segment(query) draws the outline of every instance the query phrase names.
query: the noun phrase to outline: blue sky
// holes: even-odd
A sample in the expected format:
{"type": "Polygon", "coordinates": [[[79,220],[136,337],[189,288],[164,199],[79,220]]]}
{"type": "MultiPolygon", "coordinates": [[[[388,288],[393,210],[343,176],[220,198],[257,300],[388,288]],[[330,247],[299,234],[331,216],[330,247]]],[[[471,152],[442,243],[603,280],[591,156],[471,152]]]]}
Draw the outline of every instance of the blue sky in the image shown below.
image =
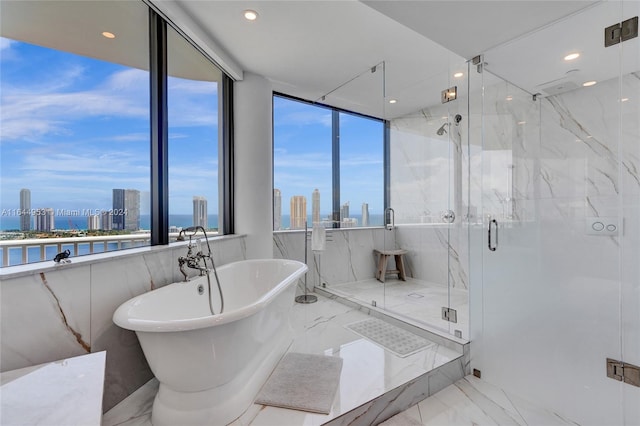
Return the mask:
{"type": "MultiPolygon", "coordinates": [[[[289,210],[289,201],[292,195],[303,195],[307,197],[307,209],[311,213],[311,194],[316,187],[321,192],[321,212],[324,216],[332,211],[331,142],[331,110],[279,97],[274,97],[274,187],[282,191],[283,214],[289,210]]],[[[340,123],[341,203],[350,202],[350,215],[360,215],[362,203],[368,202],[370,214],[383,213],[383,126],[382,122],[346,113],[340,113],[340,123]]]]}
{"type": "MultiPolygon", "coordinates": [[[[32,208],[49,207],[56,209],[111,209],[112,188],[129,188],[149,192],[149,72],[24,43],[0,39],[1,124],[0,147],[2,181],[0,202],[2,209],[19,208],[19,189],[31,189],[32,208]]],[[[170,210],[172,214],[191,214],[193,195],[207,196],[211,213],[217,213],[217,83],[170,78],[169,85],[170,210]]]]}
{"type": "MultiPolygon", "coordinates": [[[[112,188],[137,189],[144,192],[149,190],[148,72],[141,70],[11,40],[0,38],[0,76],[1,106],[0,123],[0,209],[18,209],[20,188],[31,189],[32,208],[50,207],[56,209],[111,209],[112,188]]],[[[193,195],[207,196],[210,213],[217,213],[217,85],[213,83],[170,78],[169,86],[170,214],[191,214],[193,195]]],[[[306,195],[311,210],[311,193],[315,187],[321,191],[323,215],[331,211],[331,113],[327,109],[276,98],[274,107],[275,125],[275,186],[283,191],[283,213],[288,214],[290,195],[306,195]]],[[[348,114],[341,114],[342,149],[341,156],[342,202],[350,201],[352,214],[359,214],[362,202],[369,202],[371,213],[382,212],[382,123],[348,114]]]]}

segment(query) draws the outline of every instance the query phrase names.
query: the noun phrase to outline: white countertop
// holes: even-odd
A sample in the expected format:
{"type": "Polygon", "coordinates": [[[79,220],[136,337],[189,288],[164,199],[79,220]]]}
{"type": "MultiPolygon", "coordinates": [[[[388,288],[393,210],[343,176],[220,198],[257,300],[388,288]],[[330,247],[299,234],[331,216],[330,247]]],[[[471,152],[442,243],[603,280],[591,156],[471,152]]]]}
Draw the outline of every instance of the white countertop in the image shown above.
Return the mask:
{"type": "Polygon", "coordinates": [[[0,422],[4,425],[83,425],[101,425],[106,353],[103,351],[1,373],[0,378],[0,422]]]}

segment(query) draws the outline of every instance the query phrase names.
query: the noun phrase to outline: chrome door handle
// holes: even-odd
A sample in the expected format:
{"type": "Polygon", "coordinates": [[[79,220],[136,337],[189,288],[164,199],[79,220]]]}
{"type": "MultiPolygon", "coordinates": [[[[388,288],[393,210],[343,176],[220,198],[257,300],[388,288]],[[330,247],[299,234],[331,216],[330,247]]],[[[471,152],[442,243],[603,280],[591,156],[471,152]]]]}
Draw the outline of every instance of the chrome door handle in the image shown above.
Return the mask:
{"type": "Polygon", "coordinates": [[[497,251],[498,241],[498,225],[497,220],[493,219],[489,222],[488,231],[488,246],[489,250],[493,251],[497,251]],[[493,247],[492,244],[491,233],[492,225],[495,225],[495,244],[493,247]]]}

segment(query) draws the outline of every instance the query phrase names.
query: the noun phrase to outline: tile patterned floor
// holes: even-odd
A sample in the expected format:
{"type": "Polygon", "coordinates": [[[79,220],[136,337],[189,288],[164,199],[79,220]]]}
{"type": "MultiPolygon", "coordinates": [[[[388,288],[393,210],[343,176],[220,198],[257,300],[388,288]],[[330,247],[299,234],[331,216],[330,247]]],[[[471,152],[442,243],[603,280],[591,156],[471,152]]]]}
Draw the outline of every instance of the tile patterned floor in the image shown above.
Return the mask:
{"type": "MultiPolygon", "coordinates": [[[[293,314],[295,331],[297,336],[290,350],[300,352],[342,356],[345,362],[339,391],[334,402],[334,411],[348,409],[371,397],[372,392],[379,393],[405,382],[415,375],[442,365],[459,356],[456,352],[434,343],[428,348],[402,359],[348,330],[345,325],[371,317],[359,311],[320,296],[319,301],[311,305],[295,305],[293,314]]],[[[432,425],[437,426],[470,425],[542,425],[549,426],[572,425],[577,424],[557,414],[538,407],[472,376],[468,376],[380,424],[386,426],[432,425]]],[[[150,416],[153,400],[158,388],[158,382],[153,379],[103,416],[103,426],[151,426],[150,416]]],[[[331,417],[254,404],[232,425],[273,426],[321,425],[331,417]]],[[[378,424],[363,418],[351,424],[363,425],[378,424]]]]}
{"type": "Polygon", "coordinates": [[[577,423],[508,393],[473,376],[468,376],[382,423],[383,426],[407,426],[420,425],[439,426],[472,425],[540,425],[548,426],[577,425],[577,423]]]}
{"type": "MultiPolygon", "coordinates": [[[[398,395],[391,395],[395,390],[420,387],[419,392],[425,392],[424,388],[443,381],[442,377],[429,378],[429,386],[416,385],[417,380],[436,368],[444,365],[462,371],[461,355],[455,351],[432,342],[427,348],[406,357],[400,357],[378,345],[348,330],[345,325],[372,317],[355,308],[347,306],[319,295],[317,303],[305,305],[294,304],[291,321],[296,337],[289,350],[295,352],[323,354],[343,357],[343,366],[339,387],[330,415],[323,415],[254,404],[231,425],[237,426],[244,425],[260,426],[265,425],[319,425],[336,418],[358,407],[365,411],[361,418],[367,418],[369,408],[365,407],[370,400],[389,394],[389,401],[385,402],[387,409],[393,411],[394,404],[399,404],[398,395]]],[[[150,426],[152,402],[158,388],[158,382],[155,378],[104,415],[103,426],[150,426]]]]}

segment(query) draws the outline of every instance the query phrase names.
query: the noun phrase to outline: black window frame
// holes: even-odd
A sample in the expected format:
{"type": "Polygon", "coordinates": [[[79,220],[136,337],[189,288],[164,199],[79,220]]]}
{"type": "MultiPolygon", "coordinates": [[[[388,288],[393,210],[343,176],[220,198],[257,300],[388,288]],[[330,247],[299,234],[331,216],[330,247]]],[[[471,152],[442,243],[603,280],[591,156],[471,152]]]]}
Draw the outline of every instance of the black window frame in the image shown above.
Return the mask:
{"type": "MultiPolygon", "coordinates": [[[[332,211],[331,215],[333,224],[333,228],[340,228],[340,146],[340,113],[350,114],[355,116],[378,121],[383,125],[383,203],[384,212],[389,207],[390,199],[390,124],[389,120],[339,108],[274,91],[272,94],[272,123],[274,123],[274,104],[273,99],[277,97],[303,103],[317,107],[328,109],[332,114],[332,138],[331,142],[332,150],[332,211]]],[[[275,135],[274,126],[272,126],[272,138],[275,147],[275,135]]],[[[274,173],[272,173],[272,188],[275,188],[273,177],[274,173]]],[[[275,168],[275,162],[272,157],[272,162],[275,168]]]]}
{"type": "Polygon", "coordinates": [[[234,189],[233,166],[234,159],[233,140],[233,80],[178,27],[173,24],[155,8],[148,4],[149,10],[149,43],[150,65],[150,118],[151,186],[150,191],[151,235],[150,246],[170,244],[169,232],[168,149],[168,115],[167,28],[168,24],[222,72],[222,80],[218,94],[221,98],[222,116],[218,124],[223,126],[220,133],[222,140],[222,148],[219,157],[222,168],[218,178],[222,180],[220,197],[222,205],[219,209],[218,233],[222,235],[234,233],[234,189]]]}

